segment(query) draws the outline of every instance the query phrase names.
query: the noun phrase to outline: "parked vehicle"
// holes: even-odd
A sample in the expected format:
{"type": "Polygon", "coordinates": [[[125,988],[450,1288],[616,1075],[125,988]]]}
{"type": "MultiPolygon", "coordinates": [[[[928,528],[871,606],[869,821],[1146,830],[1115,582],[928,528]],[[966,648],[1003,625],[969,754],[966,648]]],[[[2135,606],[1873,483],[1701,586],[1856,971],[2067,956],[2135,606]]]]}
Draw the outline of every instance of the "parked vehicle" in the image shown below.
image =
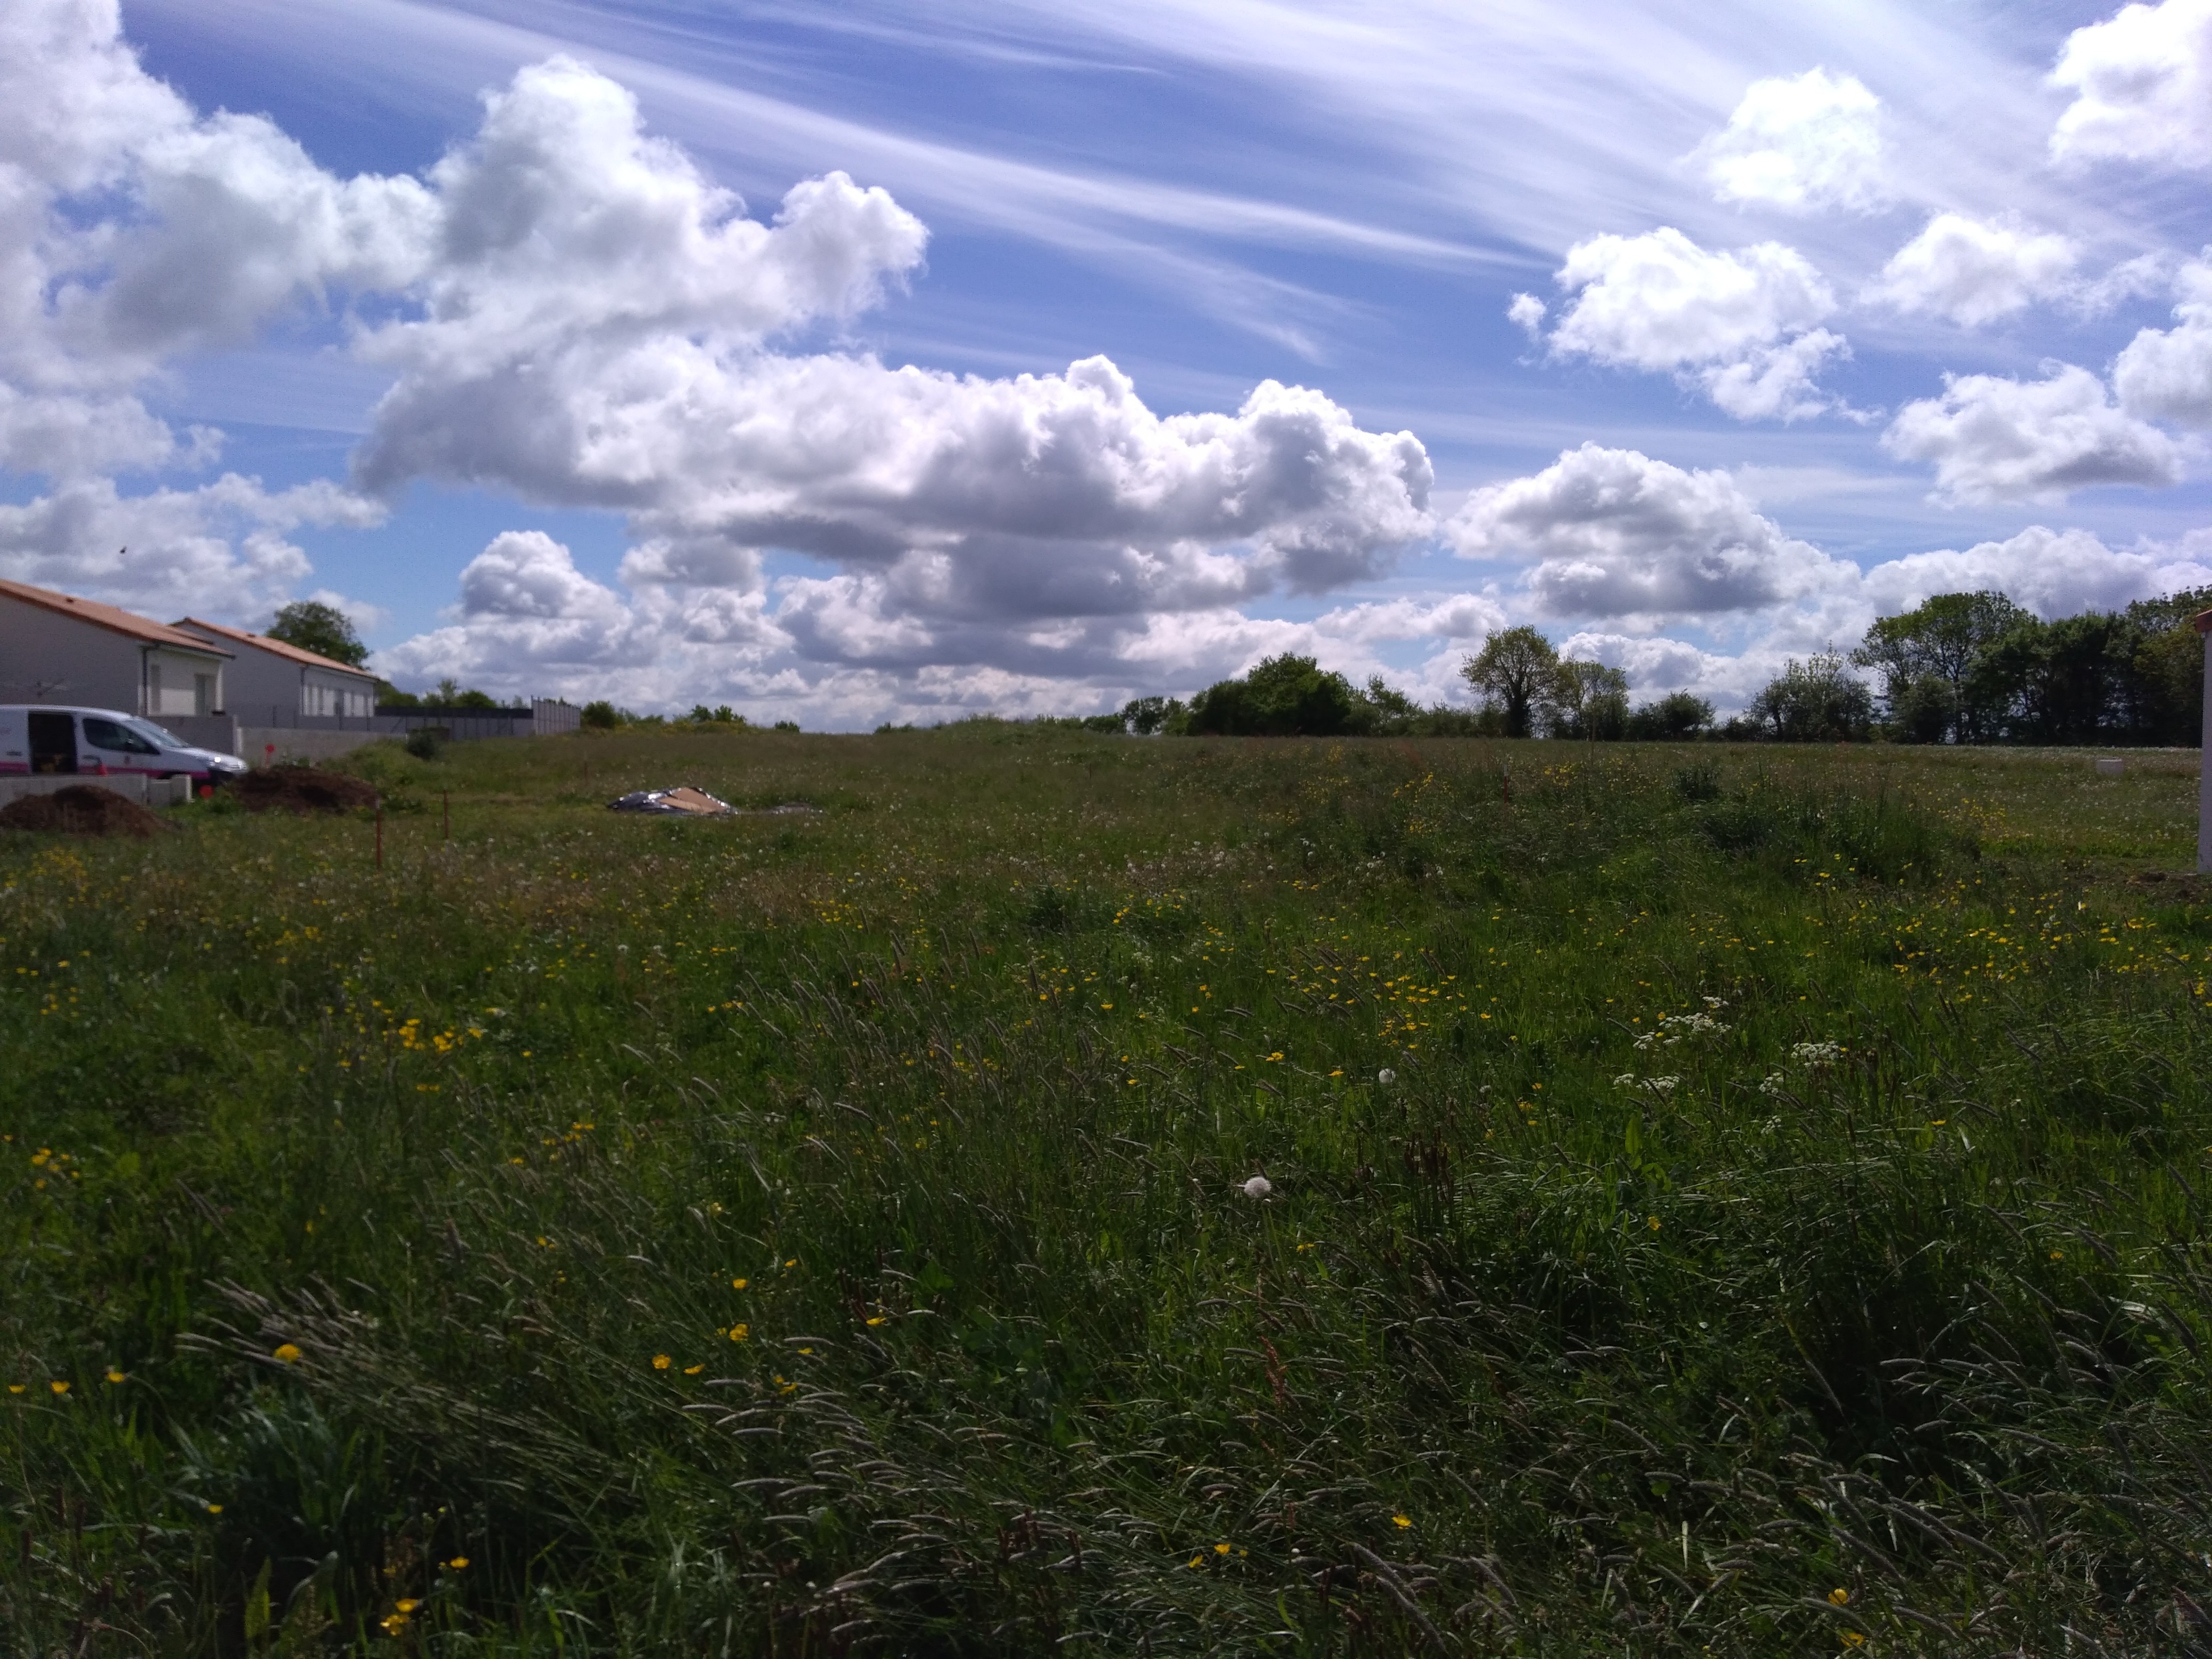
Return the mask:
{"type": "Polygon", "coordinates": [[[220,783],[247,770],[245,763],[231,756],[191,745],[149,719],[106,709],[27,705],[0,705],[0,775],[64,774],[91,776],[127,775],[167,777],[185,774],[198,782],[220,783]]]}

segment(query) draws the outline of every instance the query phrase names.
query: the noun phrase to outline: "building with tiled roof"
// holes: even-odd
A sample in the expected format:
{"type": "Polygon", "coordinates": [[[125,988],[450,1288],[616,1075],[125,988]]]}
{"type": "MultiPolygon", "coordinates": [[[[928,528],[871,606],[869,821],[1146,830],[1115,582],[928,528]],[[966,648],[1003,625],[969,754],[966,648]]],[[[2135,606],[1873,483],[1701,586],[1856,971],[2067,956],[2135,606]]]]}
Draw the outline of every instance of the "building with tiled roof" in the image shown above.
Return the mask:
{"type": "Polygon", "coordinates": [[[228,711],[249,726],[294,726],[301,718],[368,720],[375,713],[377,690],[376,678],[362,668],[247,630],[186,617],[173,625],[175,629],[232,652],[234,658],[228,678],[228,711]]]}
{"type": "Polygon", "coordinates": [[[0,580],[0,702],[58,704],[107,708],[158,720],[216,714],[225,710],[226,672],[234,653],[224,645],[112,605],[19,582],[0,580]]]}

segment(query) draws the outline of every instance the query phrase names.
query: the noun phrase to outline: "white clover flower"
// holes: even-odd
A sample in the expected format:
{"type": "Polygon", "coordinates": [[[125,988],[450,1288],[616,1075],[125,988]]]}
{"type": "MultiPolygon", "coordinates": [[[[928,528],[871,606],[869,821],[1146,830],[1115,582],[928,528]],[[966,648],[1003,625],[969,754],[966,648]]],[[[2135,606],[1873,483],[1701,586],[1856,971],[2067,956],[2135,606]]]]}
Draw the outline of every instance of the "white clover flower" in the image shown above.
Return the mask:
{"type": "Polygon", "coordinates": [[[1256,1200],[1264,1200],[1269,1197],[1273,1187],[1267,1178],[1263,1176],[1255,1175],[1243,1183],[1242,1190],[1247,1197],[1256,1200]]]}

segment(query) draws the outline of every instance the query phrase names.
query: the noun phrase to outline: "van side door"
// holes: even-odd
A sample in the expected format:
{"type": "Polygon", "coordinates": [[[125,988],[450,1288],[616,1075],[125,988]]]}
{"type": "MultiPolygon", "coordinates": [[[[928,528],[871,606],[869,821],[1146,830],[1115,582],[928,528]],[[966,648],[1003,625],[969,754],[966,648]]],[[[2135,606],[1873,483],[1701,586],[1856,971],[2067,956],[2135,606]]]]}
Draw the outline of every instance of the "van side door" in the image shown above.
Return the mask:
{"type": "Polygon", "coordinates": [[[27,712],[32,772],[41,774],[75,774],[79,770],[76,716],[66,711],[33,709],[27,712]]]}

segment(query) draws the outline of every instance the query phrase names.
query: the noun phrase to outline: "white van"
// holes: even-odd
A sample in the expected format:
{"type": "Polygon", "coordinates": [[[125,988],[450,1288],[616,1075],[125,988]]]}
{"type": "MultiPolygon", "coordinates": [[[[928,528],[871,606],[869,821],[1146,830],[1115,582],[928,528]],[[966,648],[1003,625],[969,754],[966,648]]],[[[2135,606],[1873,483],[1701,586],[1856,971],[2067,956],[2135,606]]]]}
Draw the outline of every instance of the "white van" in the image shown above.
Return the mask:
{"type": "Polygon", "coordinates": [[[185,774],[198,782],[218,783],[246,771],[246,763],[234,757],[191,745],[149,719],[106,709],[29,705],[0,705],[0,775],[68,774],[92,776],[125,775],[169,777],[185,774]]]}

